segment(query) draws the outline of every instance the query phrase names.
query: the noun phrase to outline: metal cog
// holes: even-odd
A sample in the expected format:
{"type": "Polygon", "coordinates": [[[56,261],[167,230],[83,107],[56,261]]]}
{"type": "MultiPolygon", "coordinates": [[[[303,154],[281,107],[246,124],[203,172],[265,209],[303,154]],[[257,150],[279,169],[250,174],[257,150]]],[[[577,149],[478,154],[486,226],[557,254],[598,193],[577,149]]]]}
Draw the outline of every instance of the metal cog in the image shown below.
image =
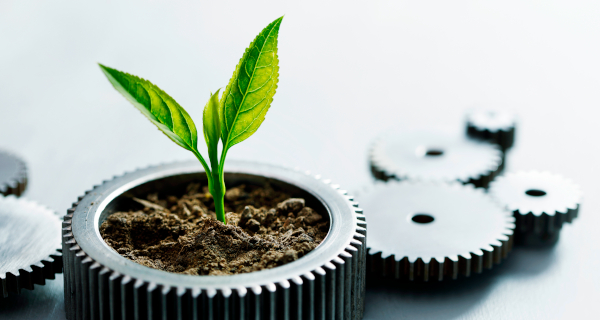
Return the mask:
{"type": "Polygon", "coordinates": [[[113,252],[96,233],[99,214],[106,207],[127,197],[119,197],[127,186],[129,194],[160,180],[159,185],[172,177],[197,181],[203,171],[196,161],[165,164],[129,172],[97,186],[78,199],[68,211],[63,223],[63,251],[65,255],[65,307],[68,319],[104,319],[109,318],[130,319],[354,319],[361,319],[364,309],[366,246],[366,224],[362,211],[347,193],[318,175],[269,165],[231,160],[225,174],[240,174],[247,179],[251,172],[270,181],[292,181],[309,192],[315,192],[328,204],[330,216],[337,217],[333,226],[345,231],[339,236],[329,234],[315,250],[295,262],[271,269],[246,274],[226,276],[194,276],[175,274],[148,268],[128,260],[113,252]]]}
{"type": "Polygon", "coordinates": [[[481,273],[483,269],[489,269],[503,260],[511,250],[514,227],[514,218],[509,212],[504,210],[480,189],[470,185],[424,182],[403,181],[377,184],[367,192],[356,197],[363,209],[370,215],[367,263],[367,272],[372,275],[412,281],[441,281],[447,278],[456,279],[459,274],[468,277],[473,273],[481,273]]]}
{"type": "Polygon", "coordinates": [[[567,222],[571,223],[578,215],[582,197],[582,193],[579,187],[570,180],[558,175],[547,172],[527,171],[523,172],[511,173],[499,178],[490,185],[489,194],[508,209],[513,212],[516,219],[516,230],[515,239],[517,243],[530,245],[543,244],[551,244],[557,241],[563,223],[567,222]]]}
{"type": "Polygon", "coordinates": [[[6,197],[0,196],[0,297],[6,297],[10,294],[19,294],[22,289],[34,290],[34,284],[44,285],[46,279],[54,279],[56,273],[62,272],[62,255],[60,249],[61,234],[60,229],[61,221],[54,212],[33,202],[23,199],[19,199],[12,195],[6,197]]]}
{"type": "Polygon", "coordinates": [[[14,195],[18,197],[25,191],[27,184],[27,168],[25,162],[18,157],[10,153],[0,150],[0,195],[14,195]]]}
{"type": "Polygon", "coordinates": [[[513,146],[515,139],[516,116],[512,113],[505,111],[479,110],[474,110],[466,114],[466,119],[467,135],[473,138],[489,141],[500,146],[502,150],[507,150],[513,146]]]}
{"type": "Polygon", "coordinates": [[[444,134],[440,132],[411,131],[413,132],[398,132],[383,136],[374,142],[370,151],[370,158],[371,170],[376,178],[386,181],[390,179],[403,180],[417,180],[422,181],[470,183],[478,187],[486,188],[489,184],[498,174],[502,167],[503,153],[497,146],[483,142],[469,139],[461,135],[444,134]]]}

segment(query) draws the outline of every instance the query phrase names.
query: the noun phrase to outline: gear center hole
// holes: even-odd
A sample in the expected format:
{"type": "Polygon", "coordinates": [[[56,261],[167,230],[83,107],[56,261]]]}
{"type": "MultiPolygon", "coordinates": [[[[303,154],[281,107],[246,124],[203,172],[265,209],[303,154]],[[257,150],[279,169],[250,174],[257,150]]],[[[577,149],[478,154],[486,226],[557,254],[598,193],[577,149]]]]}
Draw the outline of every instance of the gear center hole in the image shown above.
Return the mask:
{"type": "Polygon", "coordinates": [[[530,189],[524,192],[529,196],[538,197],[543,196],[547,194],[545,191],[536,189],[530,189]]]}
{"type": "Polygon", "coordinates": [[[417,157],[440,158],[438,157],[442,156],[445,153],[443,148],[435,147],[420,146],[416,148],[415,153],[417,157]]]}
{"type": "Polygon", "coordinates": [[[422,213],[416,213],[411,219],[413,222],[421,224],[426,224],[430,223],[434,221],[434,217],[428,214],[422,213]]]}
{"type": "Polygon", "coordinates": [[[427,149],[426,153],[425,151],[425,156],[427,156],[434,157],[443,155],[444,151],[440,149],[427,149]]]}

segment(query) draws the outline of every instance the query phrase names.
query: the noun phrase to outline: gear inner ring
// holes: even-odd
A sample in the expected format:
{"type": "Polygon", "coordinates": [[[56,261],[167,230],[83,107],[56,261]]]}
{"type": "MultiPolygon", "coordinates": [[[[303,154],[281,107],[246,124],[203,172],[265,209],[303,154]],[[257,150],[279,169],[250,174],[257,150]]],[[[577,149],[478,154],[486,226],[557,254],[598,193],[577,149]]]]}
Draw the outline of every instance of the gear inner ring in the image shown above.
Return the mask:
{"type": "Polygon", "coordinates": [[[139,170],[107,182],[96,188],[82,199],[73,214],[72,229],[76,242],[89,257],[107,268],[142,281],[176,287],[210,289],[250,287],[263,286],[273,282],[291,279],[318,269],[336,257],[349,246],[356,232],[356,217],[347,200],[334,188],[304,173],[282,168],[254,163],[230,161],[227,166],[226,183],[243,182],[263,183],[267,181],[280,186],[302,190],[308,205],[313,206],[319,213],[330,218],[330,229],[328,235],[318,247],[300,259],[285,265],[270,269],[244,274],[221,276],[194,276],[171,273],[146,267],[122,257],[105,243],[99,232],[99,226],[112,213],[121,210],[135,196],[154,190],[186,185],[186,182],[207,180],[200,165],[192,161],[139,170]]]}

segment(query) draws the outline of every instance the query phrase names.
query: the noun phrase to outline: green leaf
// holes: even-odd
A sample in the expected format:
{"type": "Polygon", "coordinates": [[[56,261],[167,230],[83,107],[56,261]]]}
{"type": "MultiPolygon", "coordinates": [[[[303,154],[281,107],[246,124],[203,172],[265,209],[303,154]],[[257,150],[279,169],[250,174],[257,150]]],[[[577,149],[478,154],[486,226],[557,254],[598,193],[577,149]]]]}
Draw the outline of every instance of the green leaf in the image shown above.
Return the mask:
{"type": "Polygon", "coordinates": [[[210,96],[209,100],[205,106],[203,113],[203,128],[205,140],[209,150],[209,152],[215,152],[215,156],[217,149],[219,140],[221,136],[221,126],[219,116],[219,100],[218,98],[220,89],[210,96]]]}
{"type": "Polygon", "coordinates": [[[98,64],[112,85],[144,115],[153,123],[168,137],[178,145],[188,150],[197,152],[197,131],[194,123],[188,113],[171,97],[155,85],[144,79],[98,64]]]}
{"type": "Polygon", "coordinates": [[[261,125],[270,106],[277,87],[279,69],[277,51],[277,41],[279,29],[283,17],[280,17],[263,29],[246,50],[235,70],[233,75],[225,90],[221,100],[220,111],[223,148],[224,153],[232,146],[243,141],[252,135],[261,125]]]}

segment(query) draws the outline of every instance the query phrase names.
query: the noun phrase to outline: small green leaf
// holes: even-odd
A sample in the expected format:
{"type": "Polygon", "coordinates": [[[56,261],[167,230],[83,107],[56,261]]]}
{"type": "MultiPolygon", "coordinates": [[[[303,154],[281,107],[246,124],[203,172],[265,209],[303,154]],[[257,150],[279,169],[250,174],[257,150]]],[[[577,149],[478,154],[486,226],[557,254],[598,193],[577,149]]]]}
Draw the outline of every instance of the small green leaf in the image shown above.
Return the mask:
{"type": "Polygon", "coordinates": [[[246,50],[235,70],[233,75],[225,90],[221,100],[220,111],[223,148],[224,153],[232,146],[250,137],[261,125],[270,106],[277,87],[279,66],[278,67],[277,42],[279,29],[283,17],[280,17],[263,29],[246,50]]]}
{"type": "Polygon", "coordinates": [[[112,85],[144,115],[153,123],[168,137],[180,146],[188,150],[197,152],[197,131],[194,123],[188,113],[172,98],[158,87],[147,80],[98,64],[112,85]]]}
{"type": "Polygon", "coordinates": [[[220,89],[213,94],[211,96],[204,109],[203,114],[203,128],[205,140],[209,150],[209,152],[216,152],[218,144],[221,134],[221,127],[219,116],[219,100],[218,98],[220,89]]]}

